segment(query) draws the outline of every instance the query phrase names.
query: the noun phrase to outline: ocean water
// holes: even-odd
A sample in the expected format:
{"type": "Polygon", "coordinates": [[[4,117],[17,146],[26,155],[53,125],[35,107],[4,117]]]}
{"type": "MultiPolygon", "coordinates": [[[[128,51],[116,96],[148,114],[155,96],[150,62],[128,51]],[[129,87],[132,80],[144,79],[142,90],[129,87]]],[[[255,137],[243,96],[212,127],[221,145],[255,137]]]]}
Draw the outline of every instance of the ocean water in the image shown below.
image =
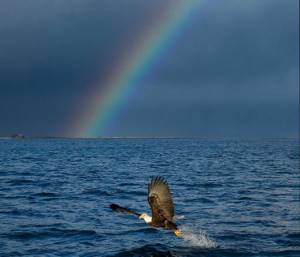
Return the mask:
{"type": "Polygon", "coordinates": [[[0,256],[178,256],[300,256],[299,151],[299,140],[287,140],[235,141],[181,139],[106,139],[99,140],[47,139],[29,139],[27,140],[0,140],[0,256]],[[161,175],[168,180],[173,193],[178,223],[184,232],[184,238],[178,238],[171,232],[151,228],[136,217],[111,211],[108,204],[115,203],[134,209],[139,212],[151,213],[147,201],[147,185],[151,176],[161,175]]]}

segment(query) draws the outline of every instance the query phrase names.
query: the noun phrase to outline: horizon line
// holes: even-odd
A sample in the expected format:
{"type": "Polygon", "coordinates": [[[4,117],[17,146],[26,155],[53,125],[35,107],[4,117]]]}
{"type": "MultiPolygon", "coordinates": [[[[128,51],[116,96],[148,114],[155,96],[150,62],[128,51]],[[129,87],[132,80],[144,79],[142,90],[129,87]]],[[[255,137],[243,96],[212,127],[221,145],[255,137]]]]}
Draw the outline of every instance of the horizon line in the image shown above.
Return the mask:
{"type": "Polygon", "coordinates": [[[24,138],[15,138],[12,136],[0,136],[0,139],[20,139],[18,140],[27,139],[70,139],[89,140],[122,139],[190,139],[211,140],[262,140],[283,139],[281,140],[288,139],[300,139],[300,134],[297,138],[297,136],[288,137],[212,137],[190,136],[109,136],[87,137],[83,137],[61,136],[24,136],[24,138]]]}

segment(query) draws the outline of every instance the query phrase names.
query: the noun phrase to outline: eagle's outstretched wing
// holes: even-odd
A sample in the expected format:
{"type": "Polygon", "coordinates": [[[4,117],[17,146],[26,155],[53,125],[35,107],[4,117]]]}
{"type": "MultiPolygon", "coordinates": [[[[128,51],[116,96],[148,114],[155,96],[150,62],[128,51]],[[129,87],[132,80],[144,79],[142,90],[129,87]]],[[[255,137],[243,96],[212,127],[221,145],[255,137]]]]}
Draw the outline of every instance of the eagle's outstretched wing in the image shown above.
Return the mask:
{"type": "Polygon", "coordinates": [[[161,223],[165,223],[166,221],[171,222],[173,221],[174,211],[174,207],[170,190],[167,183],[163,178],[158,176],[153,178],[152,179],[148,186],[148,201],[150,205],[152,212],[152,223],[155,224],[161,223]]]}
{"type": "Polygon", "coordinates": [[[116,204],[111,204],[110,207],[113,211],[126,213],[131,214],[132,214],[139,217],[141,214],[138,213],[128,208],[120,206],[116,204]]]}

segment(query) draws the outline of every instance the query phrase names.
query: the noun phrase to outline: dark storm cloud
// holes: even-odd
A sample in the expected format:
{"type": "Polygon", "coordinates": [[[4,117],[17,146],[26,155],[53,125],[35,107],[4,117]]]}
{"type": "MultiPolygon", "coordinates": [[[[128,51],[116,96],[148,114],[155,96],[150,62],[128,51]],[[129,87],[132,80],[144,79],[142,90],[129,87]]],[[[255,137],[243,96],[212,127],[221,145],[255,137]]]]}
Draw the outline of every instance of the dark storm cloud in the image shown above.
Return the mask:
{"type": "Polygon", "coordinates": [[[5,135],[18,131],[31,135],[59,135],[66,126],[72,119],[76,119],[73,112],[81,98],[85,93],[96,75],[105,74],[122,52],[122,45],[126,45],[140,33],[143,23],[138,21],[146,21],[159,10],[154,1],[150,4],[139,1],[66,1],[56,0],[52,1],[40,0],[16,1],[0,1],[0,73],[1,97],[0,101],[1,135],[5,135]]]}
{"type": "MultiPolygon", "coordinates": [[[[299,56],[298,47],[298,1],[230,1],[230,5],[223,1],[216,1],[218,5],[209,6],[206,13],[199,10],[199,14],[173,47],[167,52],[166,56],[148,77],[152,84],[144,87],[143,99],[134,105],[140,107],[138,112],[133,108],[126,111],[126,119],[132,118],[132,122],[122,124],[133,124],[133,120],[141,121],[139,126],[144,126],[146,132],[156,134],[158,130],[168,136],[172,130],[174,136],[182,135],[218,137],[275,137],[298,136],[298,98],[299,94],[298,83],[299,79],[298,68],[298,60],[299,56]],[[145,118],[141,111],[142,109],[151,119],[145,118]],[[135,118],[140,114],[141,118],[135,118]]],[[[128,131],[134,130],[134,126],[129,126],[128,131]]]]}
{"type": "Polygon", "coordinates": [[[228,80],[232,82],[248,81],[249,78],[268,77],[278,73],[285,73],[296,68],[298,61],[298,16],[297,1],[260,1],[263,3],[257,3],[257,1],[231,1],[228,7],[228,2],[218,1],[218,5],[209,6],[210,10],[206,13],[199,10],[199,15],[193,21],[189,28],[171,51],[166,59],[167,65],[162,65],[159,75],[159,80],[166,78],[167,80],[175,76],[175,80],[178,81],[177,74],[174,70],[180,71],[180,79],[186,82],[209,81],[224,81],[228,80]]]}
{"type": "MultiPolygon", "coordinates": [[[[109,135],[176,136],[227,136],[234,137],[297,136],[298,97],[298,1],[265,0],[231,1],[209,1],[202,5],[190,19],[187,28],[180,33],[170,49],[166,50],[160,61],[140,83],[135,95],[131,97],[129,104],[120,111],[109,135]]],[[[20,1],[11,0],[0,2],[0,117],[1,121],[0,135],[6,135],[18,131],[31,135],[63,135],[63,129],[76,119],[76,109],[88,90],[93,90],[92,81],[102,78],[115,64],[122,55],[155,18],[158,12],[169,5],[173,1],[144,1],[134,0],[122,1],[36,0],[20,1]]]]}

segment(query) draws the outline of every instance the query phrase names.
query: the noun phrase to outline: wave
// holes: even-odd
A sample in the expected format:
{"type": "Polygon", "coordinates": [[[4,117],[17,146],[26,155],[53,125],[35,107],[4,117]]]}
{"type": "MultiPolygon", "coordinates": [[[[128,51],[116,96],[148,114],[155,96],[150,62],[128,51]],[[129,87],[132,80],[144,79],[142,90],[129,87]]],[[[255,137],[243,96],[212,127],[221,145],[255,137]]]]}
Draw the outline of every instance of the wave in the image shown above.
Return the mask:
{"type": "Polygon", "coordinates": [[[93,236],[100,236],[93,230],[83,230],[67,229],[63,229],[52,228],[42,231],[20,231],[3,234],[0,234],[0,237],[9,238],[9,239],[18,240],[27,240],[38,239],[42,239],[46,237],[63,237],[82,236],[86,237],[93,236]]]}
{"type": "MultiPolygon", "coordinates": [[[[112,257],[147,257],[151,256],[156,257],[197,257],[201,256],[206,257],[230,257],[234,256],[239,257],[246,257],[255,256],[255,253],[251,252],[240,251],[236,249],[228,249],[214,248],[206,249],[195,247],[170,247],[160,244],[153,244],[151,245],[147,245],[137,248],[126,250],[121,251],[114,255],[109,256],[112,257]]],[[[265,255],[268,256],[270,255],[265,255]]]]}
{"type": "Polygon", "coordinates": [[[39,192],[41,193],[36,193],[35,196],[42,197],[58,197],[59,195],[55,193],[47,192],[39,192]]]}
{"type": "Polygon", "coordinates": [[[88,189],[81,192],[84,194],[89,195],[104,196],[112,196],[112,194],[106,191],[98,189],[88,189]]]}
{"type": "Polygon", "coordinates": [[[12,181],[11,179],[8,183],[12,186],[16,186],[25,184],[29,184],[34,183],[34,181],[29,179],[13,179],[12,181]]]}

